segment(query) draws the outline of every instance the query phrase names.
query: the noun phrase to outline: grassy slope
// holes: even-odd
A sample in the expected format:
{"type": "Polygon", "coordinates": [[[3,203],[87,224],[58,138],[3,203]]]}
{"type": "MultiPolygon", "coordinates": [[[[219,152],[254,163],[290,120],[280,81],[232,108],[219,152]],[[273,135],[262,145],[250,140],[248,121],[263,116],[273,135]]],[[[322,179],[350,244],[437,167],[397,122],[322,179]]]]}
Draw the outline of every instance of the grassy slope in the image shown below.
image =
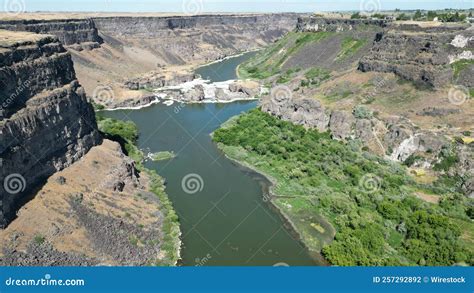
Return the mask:
{"type": "Polygon", "coordinates": [[[355,53],[364,46],[367,42],[367,40],[358,40],[351,37],[346,37],[343,41],[341,50],[338,55],[336,59],[342,59],[347,57],[355,53]]]}
{"type": "Polygon", "coordinates": [[[136,141],[138,138],[138,127],[131,121],[122,121],[109,118],[105,118],[98,116],[97,118],[100,131],[109,139],[118,141],[125,148],[127,155],[135,161],[137,169],[141,172],[145,172],[150,179],[149,190],[156,194],[160,200],[161,205],[160,209],[163,214],[163,224],[162,229],[164,237],[161,247],[165,254],[165,260],[155,264],[161,266],[172,266],[176,264],[179,258],[178,252],[180,248],[180,229],[177,215],[165,191],[163,180],[154,170],[150,170],[144,167],[141,162],[144,158],[143,154],[136,145],[136,141]]]}
{"type": "Polygon", "coordinates": [[[264,79],[275,75],[281,73],[281,68],[287,59],[303,47],[308,44],[320,41],[334,33],[329,32],[309,33],[303,33],[291,32],[271,46],[260,52],[253,58],[240,65],[238,69],[239,78],[245,78],[264,79]]]}
{"type": "Polygon", "coordinates": [[[329,135],[281,121],[258,110],[254,110],[215,132],[214,139],[228,156],[251,166],[276,179],[278,183],[273,190],[278,196],[273,202],[292,220],[308,248],[319,251],[323,245],[323,253],[331,263],[339,265],[447,265],[466,262],[472,264],[472,234],[461,231],[472,231],[474,225],[465,214],[466,198],[439,183],[436,189],[416,183],[407,175],[404,167],[363,152],[353,143],[345,144],[330,139],[329,135]],[[436,193],[442,197],[441,203],[437,205],[421,201],[413,195],[417,190],[429,194],[436,193]],[[332,233],[324,217],[338,230],[334,241],[326,246],[332,233]],[[364,188],[363,182],[376,182],[374,191],[370,192],[370,184],[364,188]]]}

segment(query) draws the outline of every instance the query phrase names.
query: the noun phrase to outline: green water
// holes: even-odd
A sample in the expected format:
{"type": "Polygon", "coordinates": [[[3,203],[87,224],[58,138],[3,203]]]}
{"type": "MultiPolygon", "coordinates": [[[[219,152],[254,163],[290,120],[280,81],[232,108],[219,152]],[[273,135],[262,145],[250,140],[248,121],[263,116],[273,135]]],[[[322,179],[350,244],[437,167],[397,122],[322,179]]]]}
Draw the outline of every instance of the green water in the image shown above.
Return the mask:
{"type": "Polygon", "coordinates": [[[236,71],[237,66],[243,62],[254,56],[258,52],[248,52],[238,56],[229,58],[223,61],[200,67],[195,72],[201,76],[204,80],[210,80],[214,82],[218,82],[236,79],[238,78],[236,71]]]}
{"type": "MultiPolygon", "coordinates": [[[[161,104],[138,110],[124,110],[104,113],[105,116],[134,121],[140,129],[139,147],[147,151],[174,151],[177,157],[168,161],[154,162],[150,161],[145,164],[147,168],[154,169],[166,179],[166,190],[180,218],[183,244],[182,253],[182,265],[265,265],[269,266],[279,263],[285,263],[289,265],[314,265],[320,263],[312,258],[308,252],[285,225],[280,217],[264,199],[263,194],[268,190],[269,182],[262,176],[239,166],[227,159],[211,140],[210,134],[231,117],[258,106],[256,101],[251,102],[237,102],[226,104],[175,104],[169,107],[161,104]],[[197,179],[195,189],[196,193],[186,192],[182,185],[183,179],[191,173],[197,179]]],[[[227,66],[235,68],[236,63],[229,59],[224,62],[213,64],[221,68],[227,66]]]]}

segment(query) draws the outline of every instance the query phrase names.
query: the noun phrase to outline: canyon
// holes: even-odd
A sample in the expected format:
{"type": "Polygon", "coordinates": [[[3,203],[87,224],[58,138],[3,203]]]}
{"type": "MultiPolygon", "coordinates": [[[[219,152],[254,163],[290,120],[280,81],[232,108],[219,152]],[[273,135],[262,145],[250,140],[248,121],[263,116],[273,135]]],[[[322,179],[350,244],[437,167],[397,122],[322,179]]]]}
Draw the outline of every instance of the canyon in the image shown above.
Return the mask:
{"type": "MultiPolygon", "coordinates": [[[[474,38],[472,25],[389,21],[385,20],[316,17],[305,14],[283,13],[279,14],[241,14],[184,16],[166,15],[63,15],[0,19],[0,92],[1,96],[0,125],[1,182],[14,178],[12,186],[1,185],[0,236],[1,240],[0,264],[9,265],[176,265],[180,255],[180,230],[175,222],[171,227],[172,240],[165,240],[164,216],[174,212],[165,193],[163,180],[126,155],[124,146],[105,138],[98,130],[93,106],[97,109],[139,108],[167,98],[181,103],[175,107],[175,114],[191,103],[260,99],[261,110],[277,118],[331,135],[332,139],[360,144],[360,149],[392,161],[409,164],[408,172],[417,180],[432,185],[437,177],[459,178],[459,188],[467,198],[474,198],[474,156],[472,139],[474,112],[472,96],[474,38]],[[255,54],[236,69],[241,80],[207,84],[196,73],[197,67],[257,49],[255,54]],[[456,158],[454,165],[439,169],[445,160],[456,158]],[[429,176],[417,176],[421,172],[427,172],[429,176]],[[153,194],[158,188],[160,196],[153,194]]],[[[121,111],[111,116],[125,118],[131,113],[121,111]]],[[[220,111],[201,106],[217,118],[220,111]]],[[[332,225],[321,219],[329,234],[332,225]]],[[[239,249],[226,242],[231,252],[239,249]]],[[[175,181],[169,190],[176,190],[175,181]]]]}
{"type": "Polygon", "coordinates": [[[39,19],[0,20],[0,29],[15,30],[56,35],[71,54],[77,76],[88,95],[95,102],[109,108],[118,108],[126,106],[138,106],[147,104],[153,100],[153,94],[146,90],[159,86],[175,86],[181,83],[195,79],[193,71],[197,66],[240,53],[261,48],[273,42],[295,27],[299,14],[264,14],[173,16],[113,16],[103,15],[96,17],[88,15],[71,16],[39,17],[39,19]]]}
{"type": "MultiPolygon", "coordinates": [[[[417,158],[411,166],[415,169],[432,169],[447,153],[454,152],[459,159],[455,165],[456,170],[449,171],[464,178],[462,184],[465,194],[470,197],[474,196],[473,184],[474,164],[472,145],[452,142],[465,136],[468,142],[474,120],[474,108],[472,102],[473,67],[471,54],[474,48],[473,25],[459,24],[392,22],[383,20],[329,19],[319,17],[299,18],[297,30],[303,33],[322,34],[324,39],[306,43],[295,53],[282,60],[281,68],[302,68],[301,72],[292,74],[287,83],[275,87],[273,93],[262,99],[262,110],[285,120],[324,132],[329,130],[334,139],[345,140],[357,139],[372,152],[403,163],[409,158],[417,158]],[[362,44],[350,55],[340,58],[345,41],[362,44]],[[321,69],[314,81],[308,80],[308,63],[321,69]],[[459,70],[452,65],[464,61],[466,65],[459,70]]],[[[289,38],[281,51],[291,49],[294,44],[289,38]]],[[[269,60],[281,58],[278,52],[264,60],[270,64],[269,60]]],[[[269,78],[276,82],[278,76],[269,78]]]]}
{"type": "Polygon", "coordinates": [[[277,39],[295,26],[297,14],[265,15],[214,15],[194,17],[64,17],[0,20],[1,129],[0,133],[2,174],[0,223],[2,227],[0,261],[4,265],[176,265],[180,254],[179,228],[175,222],[166,222],[174,213],[165,193],[162,179],[135,164],[141,164],[125,156],[123,146],[104,138],[98,129],[93,107],[89,102],[104,104],[104,92],[96,89],[106,89],[106,97],[113,107],[135,105],[149,102],[149,93],[140,89],[150,86],[177,84],[194,77],[190,72],[198,65],[264,46],[277,39]]]}

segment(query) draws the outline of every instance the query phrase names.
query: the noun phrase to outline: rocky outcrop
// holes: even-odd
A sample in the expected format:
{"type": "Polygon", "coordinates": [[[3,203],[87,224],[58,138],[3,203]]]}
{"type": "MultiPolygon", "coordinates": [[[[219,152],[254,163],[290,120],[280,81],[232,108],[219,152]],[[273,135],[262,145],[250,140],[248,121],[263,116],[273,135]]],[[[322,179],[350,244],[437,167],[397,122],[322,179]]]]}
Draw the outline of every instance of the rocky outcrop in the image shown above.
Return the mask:
{"type": "Polygon", "coordinates": [[[335,18],[310,17],[303,17],[298,19],[297,26],[297,31],[302,32],[319,32],[323,31],[328,32],[340,32],[361,29],[368,26],[374,26],[382,28],[385,28],[390,22],[386,20],[359,19],[335,18]]]}
{"type": "Polygon", "coordinates": [[[403,162],[410,156],[415,154],[429,152],[432,162],[436,161],[438,155],[444,147],[449,146],[449,142],[443,135],[439,135],[429,131],[417,130],[405,119],[393,117],[384,121],[373,117],[357,117],[353,113],[346,111],[331,111],[324,108],[318,100],[307,98],[295,98],[283,100],[276,100],[275,98],[265,97],[262,101],[261,110],[284,120],[311,128],[315,128],[322,132],[329,131],[334,139],[358,139],[366,146],[376,153],[383,155],[389,155],[391,159],[403,162]]]}
{"type": "Polygon", "coordinates": [[[176,74],[164,75],[159,73],[153,72],[146,75],[136,78],[130,80],[125,82],[125,87],[131,90],[148,89],[152,89],[161,88],[167,86],[176,86],[180,84],[194,80],[197,76],[193,73],[176,74]]]}
{"type": "Polygon", "coordinates": [[[386,143],[393,149],[393,151],[390,156],[394,160],[403,162],[408,159],[412,155],[422,153],[427,153],[435,154],[435,157],[440,152],[442,148],[449,145],[448,141],[442,136],[438,136],[437,134],[428,132],[421,132],[411,135],[407,138],[401,141],[401,143],[398,139],[392,140],[391,137],[392,133],[390,132],[386,134],[385,139],[386,143]]]}
{"type": "Polygon", "coordinates": [[[205,93],[204,86],[201,84],[195,86],[188,91],[184,92],[181,99],[182,101],[191,102],[189,103],[201,102],[206,98],[205,93]]]}
{"type": "Polygon", "coordinates": [[[228,102],[240,100],[245,100],[256,99],[262,90],[260,83],[249,80],[234,80],[212,83],[202,79],[197,79],[191,82],[185,83],[179,86],[170,86],[157,89],[155,93],[157,97],[164,99],[169,99],[185,103],[219,102],[228,102]]]}
{"type": "Polygon", "coordinates": [[[85,92],[76,80],[71,58],[56,37],[38,35],[27,33],[0,31],[2,38],[0,42],[0,73],[1,77],[0,90],[2,115],[0,123],[0,154],[2,166],[0,176],[2,184],[0,188],[1,202],[0,225],[4,226],[13,218],[17,209],[29,198],[29,194],[45,179],[57,171],[69,166],[83,156],[92,147],[100,142],[92,106],[87,102],[85,92]]]}
{"type": "Polygon", "coordinates": [[[174,64],[180,65],[198,62],[202,63],[217,60],[241,52],[251,50],[272,42],[294,28],[299,14],[286,13],[284,14],[205,15],[164,17],[106,17],[94,18],[94,22],[101,34],[107,42],[123,49],[133,47],[137,47],[153,55],[153,60],[159,66],[174,64]]]}
{"type": "Polygon", "coordinates": [[[260,94],[260,86],[258,82],[248,81],[236,81],[230,84],[229,85],[229,91],[232,93],[240,93],[248,97],[254,97],[260,94]]]}
{"type": "Polygon", "coordinates": [[[332,32],[367,31],[369,27],[374,32],[372,46],[369,52],[362,57],[359,63],[359,70],[365,72],[369,71],[394,73],[402,78],[423,86],[442,87],[453,81],[457,84],[472,88],[474,82],[473,74],[474,65],[466,66],[459,72],[454,72],[450,64],[460,60],[470,60],[474,58],[473,52],[474,46],[474,31],[469,24],[446,24],[434,23],[430,24],[400,23],[384,20],[312,17],[298,18],[297,28],[298,32],[332,32]]]}
{"type": "Polygon", "coordinates": [[[57,36],[61,43],[66,46],[74,45],[78,49],[77,45],[84,44],[88,47],[96,47],[103,42],[102,38],[99,35],[93,20],[89,19],[69,19],[47,20],[16,20],[0,21],[0,29],[5,29],[7,30],[32,32],[40,34],[49,34],[57,36]]]}
{"type": "Polygon", "coordinates": [[[284,13],[280,14],[241,14],[211,15],[201,14],[193,16],[146,17],[107,17],[93,18],[100,31],[106,32],[112,32],[123,35],[140,34],[146,33],[150,35],[155,34],[164,29],[169,30],[192,29],[196,28],[201,29],[208,28],[214,26],[261,26],[267,24],[272,24],[277,27],[281,25],[289,26],[293,24],[293,28],[296,23],[299,14],[291,13],[284,13]]]}
{"type": "MultiPolygon", "coordinates": [[[[456,61],[462,59],[471,54],[474,47],[473,30],[466,25],[442,26],[436,26],[424,27],[416,25],[393,25],[377,36],[369,53],[360,60],[359,69],[364,72],[370,71],[383,72],[390,72],[417,84],[433,87],[442,87],[452,82],[455,77],[454,72],[450,65],[456,61]],[[461,37],[469,40],[460,47],[455,40],[461,37]]],[[[463,77],[459,79],[458,85],[471,86],[473,77],[467,78],[463,72],[463,77]]]]}
{"type": "MultiPolygon", "coordinates": [[[[194,79],[191,69],[196,66],[217,60],[243,52],[258,49],[271,43],[295,28],[298,17],[303,14],[283,13],[281,14],[256,14],[176,16],[135,16],[131,17],[115,16],[68,19],[68,15],[58,15],[53,19],[44,19],[39,14],[36,19],[0,21],[0,28],[11,30],[55,35],[71,53],[78,78],[90,96],[96,98],[93,94],[98,85],[104,84],[126,88],[115,92],[113,105],[144,105],[141,95],[135,102],[134,97],[128,90],[150,89],[174,85],[194,79]],[[172,75],[179,70],[180,74],[172,75]]],[[[36,17],[32,13],[31,18],[36,17]]]]}
{"type": "Polygon", "coordinates": [[[333,111],[331,115],[329,124],[329,128],[335,139],[345,139],[349,138],[352,134],[353,130],[353,126],[355,123],[355,119],[352,114],[344,111],[333,111]]]}
{"type": "Polygon", "coordinates": [[[36,196],[18,211],[18,217],[7,228],[0,231],[0,266],[58,266],[133,265],[140,266],[156,264],[165,265],[175,265],[179,254],[179,228],[177,223],[165,223],[166,214],[173,212],[164,208],[167,203],[163,197],[149,191],[151,181],[160,178],[151,178],[144,172],[137,174],[134,162],[123,153],[119,144],[105,139],[102,144],[94,147],[79,161],[51,176],[38,192],[36,196]],[[167,254],[166,249],[173,249],[173,255],[167,254]]]}
{"type": "Polygon", "coordinates": [[[306,98],[296,99],[282,99],[270,98],[262,100],[261,106],[263,111],[271,114],[281,119],[308,127],[315,128],[322,132],[326,131],[329,125],[330,118],[330,114],[321,104],[318,100],[306,98]]]}

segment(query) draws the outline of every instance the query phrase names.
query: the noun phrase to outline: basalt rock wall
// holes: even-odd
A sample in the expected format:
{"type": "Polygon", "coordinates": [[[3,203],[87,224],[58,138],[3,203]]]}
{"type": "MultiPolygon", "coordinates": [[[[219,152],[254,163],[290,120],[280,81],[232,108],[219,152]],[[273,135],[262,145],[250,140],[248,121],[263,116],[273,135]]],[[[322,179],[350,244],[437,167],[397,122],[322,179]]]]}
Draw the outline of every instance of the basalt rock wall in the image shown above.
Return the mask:
{"type": "Polygon", "coordinates": [[[16,211],[29,197],[32,191],[36,189],[44,179],[70,165],[87,153],[89,149],[100,142],[93,107],[87,102],[85,92],[76,79],[72,61],[70,56],[56,37],[32,34],[23,32],[12,32],[0,31],[0,34],[7,36],[0,42],[0,97],[1,101],[0,140],[0,161],[1,165],[0,182],[4,183],[0,187],[0,225],[5,226],[15,215],[16,211]]]}

